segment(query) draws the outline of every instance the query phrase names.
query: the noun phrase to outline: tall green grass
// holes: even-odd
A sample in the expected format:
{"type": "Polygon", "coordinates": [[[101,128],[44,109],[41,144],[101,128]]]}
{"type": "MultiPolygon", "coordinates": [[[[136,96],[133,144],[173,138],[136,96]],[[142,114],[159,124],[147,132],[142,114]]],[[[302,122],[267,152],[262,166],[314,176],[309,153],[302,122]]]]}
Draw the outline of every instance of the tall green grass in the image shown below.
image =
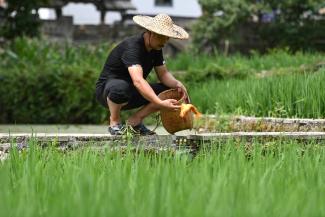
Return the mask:
{"type": "Polygon", "coordinates": [[[261,144],[255,144],[249,149],[242,144],[237,144],[230,142],[221,148],[216,148],[211,152],[203,151],[193,159],[186,155],[160,154],[148,155],[141,152],[136,155],[129,152],[124,154],[108,152],[100,153],[89,150],[71,152],[63,154],[51,148],[42,150],[31,144],[30,149],[20,154],[16,152],[11,152],[10,159],[0,164],[0,215],[13,217],[60,216],[137,216],[141,217],[148,216],[168,217],[183,216],[250,216],[325,216],[325,208],[323,204],[325,192],[324,182],[325,178],[325,156],[324,147],[308,145],[304,147],[294,143],[286,143],[280,144],[270,143],[268,149],[261,148],[261,144]]]}
{"type": "Polygon", "coordinates": [[[325,94],[324,90],[325,84],[325,70],[324,68],[315,73],[309,73],[270,77],[261,79],[254,78],[243,80],[226,80],[222,81],[216,80],[190,87],[190,94],[192,98],[192,102],[197,105],[203,112],[212,113],[223,113],[242,114],[260,116],[295,117],[318,118],[325,118],[325,94]]]}

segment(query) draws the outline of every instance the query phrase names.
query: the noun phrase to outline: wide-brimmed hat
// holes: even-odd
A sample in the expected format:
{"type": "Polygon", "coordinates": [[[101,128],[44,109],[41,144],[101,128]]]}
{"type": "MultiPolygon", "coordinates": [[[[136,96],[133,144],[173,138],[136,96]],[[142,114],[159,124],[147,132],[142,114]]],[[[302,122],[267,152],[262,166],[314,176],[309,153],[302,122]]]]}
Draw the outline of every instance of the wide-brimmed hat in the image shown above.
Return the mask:
{"type": "Polygon", "coordinates": [[[154,17],[139,15],[137,15],[133,17],[133,21],[144,28],[148,30],[156,33],[162,35],[167,36],[171,38],[182,39],[188,39],[189,35],[182,27],[175,25],[171,18],[166,14],[159,14],[154,17]]]}

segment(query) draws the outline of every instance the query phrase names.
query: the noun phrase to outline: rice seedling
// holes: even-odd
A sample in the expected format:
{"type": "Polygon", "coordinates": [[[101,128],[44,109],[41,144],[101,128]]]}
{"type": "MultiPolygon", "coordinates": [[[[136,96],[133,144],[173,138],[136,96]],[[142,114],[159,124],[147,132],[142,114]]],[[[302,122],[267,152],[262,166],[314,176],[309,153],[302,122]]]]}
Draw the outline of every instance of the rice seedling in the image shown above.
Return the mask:
{"type": "Polygon", "coordinates": [[[325,192],[324,184],[325,176],[325,148],[314,144],[300,145],[292,142],[260,144],[255,142],[247,148],[247,144],[241,144],[231,141],[223,145],[215,143],[212,150],[203,149],[194,159],[187,155],[159,154],[146,154],[140,151],[136,155],[130,152],[125,153],[106,151],[100,153],[89,149],[78,150],[64,154],[53,147],[42,149],[31,142],[28,150],[21,152],[11,151],[9,159],[0,164],[0,216],[95,216],[171,216],[321,216],[325,215],[325,208],[323,204],[325,192]]]}

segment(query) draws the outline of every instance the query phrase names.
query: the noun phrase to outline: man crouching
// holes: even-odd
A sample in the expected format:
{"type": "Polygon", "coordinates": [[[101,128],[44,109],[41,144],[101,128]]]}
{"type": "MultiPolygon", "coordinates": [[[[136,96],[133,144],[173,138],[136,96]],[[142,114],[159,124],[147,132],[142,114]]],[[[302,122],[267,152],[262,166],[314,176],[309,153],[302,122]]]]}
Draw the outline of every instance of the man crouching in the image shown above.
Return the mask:
{"type": "Polygon", "coordinates": [[[125,39],[112,50],[108,57],[96,84],[96,98],[104,107],[109,109],[110,113],[108,132],[113,135],[121,135],[125,126],[121,123],[120,114],[121,110],[127,110],[141,107],[142,108],[128,118],[126,122],[135,131],[141,135],[152,135],[156,134],[143,125],[143,119],[152,113],[156,112],[161,109],[179,109],[180,107],[175,99],[160,100],[158,94],[170,88],[176,88],[187,96],[187,91],[183,84],[179,81],[169,72],[164,64],[164,61],[162,49],[170,38],[183,39],[188,39],[189,35],[184,29],[174,24],[171,18],[165,14],[159,14],[155,17],[143,16],[134,16],[133,21],[147,30],[144,33],[125,39]],[[154,68],[160,83],[149,84],[146,79],[153,67],[154,68]]]}

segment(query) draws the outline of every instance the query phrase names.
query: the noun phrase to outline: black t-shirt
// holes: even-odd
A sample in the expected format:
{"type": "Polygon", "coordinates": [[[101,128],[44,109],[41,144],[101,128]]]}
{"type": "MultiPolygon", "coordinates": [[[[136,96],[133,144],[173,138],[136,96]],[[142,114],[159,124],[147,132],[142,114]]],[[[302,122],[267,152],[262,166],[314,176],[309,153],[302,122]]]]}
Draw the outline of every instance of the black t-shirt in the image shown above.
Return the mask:
{"type": "Polygon", "coordinates": [[[129,66],[136,65],[141,65],[143,70],[143,77],[146,78],[154,66],[160,66],[164,64],[162,50],[152,50],[149,52],[146,50],[144,42],[143,33],[126,39],[116,46],[111,52],[108,57],[101,73],[96,84],[96,88],[101,87],[105,84],[108,79],[120,79],[132,82],[128,69],[129,66]]]}

